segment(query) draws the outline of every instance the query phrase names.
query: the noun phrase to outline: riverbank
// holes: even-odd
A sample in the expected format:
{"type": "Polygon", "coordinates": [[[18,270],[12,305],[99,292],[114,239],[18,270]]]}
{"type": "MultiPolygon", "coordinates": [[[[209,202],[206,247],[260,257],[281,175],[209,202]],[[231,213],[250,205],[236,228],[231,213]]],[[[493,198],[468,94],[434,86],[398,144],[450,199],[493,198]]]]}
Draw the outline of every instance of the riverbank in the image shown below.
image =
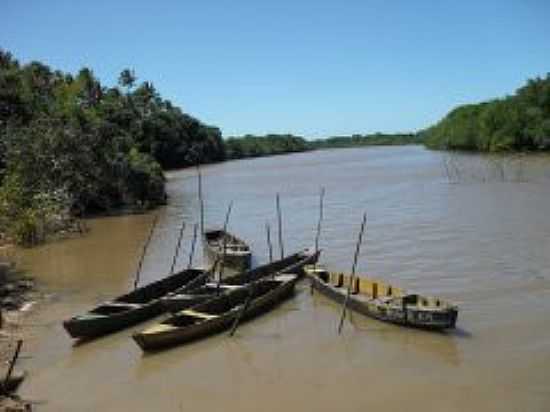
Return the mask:
{"type": "MultiPolygon", "coordinates": [[[[23,343],[28,340],[31,334],[30,328],[25,325],[25,319],[29,316],[34,305],[39,299],[39,295],[32,278],[17,271],[13,263],[13,246],[5,245],[0,248],[0,378],[8,377],[8,371],[17,349],[17,343],[20,339],[23,343]]],[[[11,394],[0,392],[0,411],[8,411],[15,412],[31,410],[31,405],[17,396],[17,387],[11,394]]],[[[10,378],[20,377],[24,379],[25,373],[16,360],[10,378]]]]}

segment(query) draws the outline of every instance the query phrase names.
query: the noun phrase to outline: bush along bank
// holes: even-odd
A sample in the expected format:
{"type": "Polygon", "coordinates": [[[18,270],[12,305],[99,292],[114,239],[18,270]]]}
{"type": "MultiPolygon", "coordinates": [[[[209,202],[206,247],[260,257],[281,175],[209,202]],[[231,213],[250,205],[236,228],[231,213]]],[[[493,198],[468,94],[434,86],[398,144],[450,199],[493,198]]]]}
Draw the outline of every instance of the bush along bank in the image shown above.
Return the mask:
{"type": "Polygon", "coordinates": [[[138,84],[132,70],[122,70],[117,87],[103,86],[89,68],[83,68],[75,75],[54,70],[38,61],[22,65],[8,52],[0,50],[0,230],[3,238],[25,246],[42,242],[49,234],[76,227],[74,217],[125,207],[147,209],[166,202],[164,169],[224,160],[225,152],[219,129],[205,125],[162,98],[150,82],[138,84]]]}

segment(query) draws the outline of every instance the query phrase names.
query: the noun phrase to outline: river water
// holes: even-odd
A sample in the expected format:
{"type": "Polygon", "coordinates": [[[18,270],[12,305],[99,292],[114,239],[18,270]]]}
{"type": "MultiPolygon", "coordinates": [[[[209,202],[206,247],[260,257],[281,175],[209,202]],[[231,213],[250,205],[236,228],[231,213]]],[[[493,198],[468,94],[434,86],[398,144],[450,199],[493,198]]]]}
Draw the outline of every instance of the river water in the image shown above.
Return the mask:
{"type": "MultiPolygon", "coordinates": [[[[21,362],[32,372],[20,391],[23,397],[35,400],[39,411],[335,411],[396,410],[419,411],[550,411],[550,158],[546,156],[518,157],[491,157],[476,155],[449,155],[411,146],[331,150],[229,162],[203,168],[206,226],[221,226],[229,201],[235,201],[228,227],[252,245],[255,264],[267,261],[265,223],[271,224],[273,242],[277,244],[275,194],[280,192],[283,215],[284,250],[289,253],[314,243],[320,187],[326,187],[325,208],[320,244],[323,249],[321,260],[330,268],[349,271],[363,211],[367,211],[367,229],[357,271],[387,280],[403,288],[437,295],[457,302],[460,307],[457,330],[443,334],[402,328],[354,315],[346,321],[341,337],[336,332],[341,309],[319,294],[311,295],[306,281],[300,284],[295,297],[268,314],[241,326],[233,339],[224,334],[154,355],[144,355],[129,337],[148,323],[75,347],[62,328],[61,321],[131,287],[140,252],[153,218],[153,214],[91,219],[89,235],[20,252],[19,265],[33,274],[49,296],[32,317],[34,337],[27,345],[28,358],[21,362]]],[[[159,222],[144,263],[141,283],[158,278],[169,270],[181,221],[186,222],[183,250],[177,267],[186,266],[193,224],[199,221],[196,176],[192,169],[168,173],[169,205],[157,211],[159,222]]],[[[200,252],[194,262],[202,264],[200,252]]]]}

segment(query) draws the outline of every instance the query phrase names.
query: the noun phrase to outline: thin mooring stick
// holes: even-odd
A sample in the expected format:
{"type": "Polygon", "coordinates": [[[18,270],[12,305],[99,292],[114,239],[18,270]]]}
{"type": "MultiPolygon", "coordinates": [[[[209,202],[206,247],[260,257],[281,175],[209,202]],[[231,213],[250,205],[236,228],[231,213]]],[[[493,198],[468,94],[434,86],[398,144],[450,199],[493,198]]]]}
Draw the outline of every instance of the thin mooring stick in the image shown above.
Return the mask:
{"type": "Polygon", "coordinates": [[[180,249],[181,243],[182,238],[185,227],[185,222],[182,222],[182,224],[179,233],[176,247],[170,271],[170,274],[173,274],[176,264],[180,249]]]}
{"type": "Polygon", "coordinates": [[[10,362],[9,368],[4,380],[4,388],[8,388],[8,382],[10,378],[14,368],[16,362],[20,352],[21,347],[23,343],[23,342],[22,338],[17,341],[17,345],[16,350],[12,359],[10,362]]]}
{"type": "Polygon", "coordinates": [[[231,201],[228,207],[228,208],[225,219],[223,229],[223,249],[222,260],[218,279],[217,288],[217,294],[219,294],[220,285],[222,280],[223,275],[225,266],[226,253],[227,241],[227,234],[226,232],[233,204],[233,201],[231,201]]]}
{"type": "Polygon", "coordinates": [[[273,261],[273,247],[272,247],[270,231],[270,226],[268,222],[266,222],[266,226],[267,242],[269,254],[269,262],[272,263],[273,261]]]}
{"type": "Polygon", "coordinates": [[[356,267],[363,235],[366,224],[366,211],[363,216],[363,220],[362,222],[360,231],[353,262],[352,271],[349,281],[348,288],[345,300],[343,305],[342,312],[338,328],[338,334],[340,334],[342,328],[346,313],[346,308],[350,297],[351,291],[352,286],[355,275],[356,267]]]}
{"type": "Polygon", "coordinates": [[[321,188],[320,198],[319,209],[319,217],[315,242],[315,251],[318,252],[319,248],[319,243],[321,230],[321,226],[323,218],[323,205],[325,193],[325,187],[321,188]]]}
{"type": "Polygon", "coordinates": [[[193,259],[194,255],[197,238],[198,226],[199,225],[195,223],[194,225],[193,232],[193,237],[190,254],[189,257],[188,268],[189,270],[192,266],[193,259]]]}
{"type": "Polygon", "coordinates": [[[200,207],[200,224],[201,234],[204,234],[204,204],[202,186],[202,176],[199,165],[197,165],[198,185],[198,191],[200,207]]]}
{"type": "Polygon", "coordinates": [[[281,256],[281,259],[285,258],[284,257],[284,247],[283,243],[282,224],[282,218],[280,204],[280,200],[279,193],[277,193],[276,196],[276,204],[278,220],[278,230],[279,244],[281,256]]]}
{"type": "Polygon", "coordinates": [[[143,263],[144,258],[146,254],[147,249],[151,240],[156,226],[158,221],[158,215],[155,215],[154,221],[153,221],[150,232],[146,241],[143,248],[142,254],[139,261],[134,283],[134,289],[136,289],[139,282],[140,275],[143,263]]]}
{"type": "Polygon", "coordinates": [[[243,305],[241,310],[236,318],[230,331],[229,336],[232,337],[240,323],[240,322],[246,311],[247,310],[253,295],[254,294],[252,288],[254,287],[254,283],[252,283],[248,288],[249,293],[244,304],[243,305]]]}

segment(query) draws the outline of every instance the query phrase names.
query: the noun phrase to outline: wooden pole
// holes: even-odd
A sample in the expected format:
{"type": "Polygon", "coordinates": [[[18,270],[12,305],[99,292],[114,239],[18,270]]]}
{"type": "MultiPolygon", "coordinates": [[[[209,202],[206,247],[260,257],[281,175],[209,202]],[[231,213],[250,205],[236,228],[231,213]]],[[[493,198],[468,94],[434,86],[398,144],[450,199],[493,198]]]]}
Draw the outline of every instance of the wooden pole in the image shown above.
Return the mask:
{"type": "Polygon", "coordinates": [[[183,221],[179,232],[179,233],[176,247],[170,271],[170,274],[173,274],[176,264],[180,249],[181,243],[182,238],[185,227],[185,223],[183,221]]]}
{"type": "Polygon", "coordinates": [[[321,230],[321,226],[323,218],[323,207],[325,192],[325,187],[321,188],[320,196],[319,211],[319,218],[317,227],[317,231],[315,241],[315,249],[316,253],[318,252],[319,248],[319,243],[321,230]]]}
{"type": "Polygon", "coordinates": [[[217,294],[219,294],[220,285],[222,280],[223,275],[225,266],[226,253],[227,241],[227,233],[226,233],[230,215],[232,208],[233,204],[232,200],[229,205],[227,210],[223,228],[223,249],[222,260],[219,274],[218,278],[217,289],[217,294]]]}
{"type": "Polygon", "coordinates": [[[4,380],[4,388],[8,388],[8,383],[14,368],[16,362],[20,352],[21,347],[23,343],[23,342],[22,338],[17,341],[17,345],[16,350],[12,359],[10,362],[9,368],[4,380]]]}
{"type": "Polygon", "coordinates": [[[197,238],[198,226],[199,225],[195,223],[194,225],[193,232],[193,237],[190,254],[189,257],[188,269],[190,269],[192,266],[193,259],[194,255],[197,238]]]}
{"type": "Polygon", "coordinates": [[[280,197],[278,192],[276,195],[276,204],[278,220],[278,231],[279,243],[281,258],[282,260],[284,257],[284,247],[283,243],[282,224],[282,218],[280,204],[280,197]]]}
{"type": "Polygon", "coordinates": [[[269,262],[272,263],[273,261],[273,249],[271,239],[270,230],[270,226],[268,222],[266,222],[267,243],[268,247],[269,257],[269,262]]]}
{"type": "Polygon", "coordinates": [[[204,203],[202,185],[202,176],[199,165],[197,165],[198,185],[198,191],[200,207],[200,226],[201,234],[204,234],[204,203]]]}
{"type": "Polygon", "coordinates": [[[362,241],[362,239],[366,224],[366,212],[364,213],[358,240],[356,247],[352,268],[352,271],[350,276],[349,281],[346,297],[343,305],[342,312],[338,328],[338,332],[340,335],[346,312],[346,308],[350,297],[351,291],[352,286],[355,275],[356,267],[362,241]]]}
{"type": "Polygon", "coordinates": [[[252,288],[254,284],[251,284],[248,289],[249,294],[248,295],[245,302],[242,307],[242,308],[237,317],[236,317],[231,329],[229,335],[231,338],[234,334],[236,330],[239,325],[242,318],[246,312],[251,301],[254,293],[252,288]]]}
{"type": "Polygon", "coordinates": [[[143,248],[142,254],[139,261],[138,266],[135,277],[134,285],[134,289],[136,289],[139,282],[140,275],[144,258],[146,254],[147,249],[151,240],[156,226],[158,221],[158,215],[155,215],[150,231],[150,232],[146,241],[143,248]]]}

